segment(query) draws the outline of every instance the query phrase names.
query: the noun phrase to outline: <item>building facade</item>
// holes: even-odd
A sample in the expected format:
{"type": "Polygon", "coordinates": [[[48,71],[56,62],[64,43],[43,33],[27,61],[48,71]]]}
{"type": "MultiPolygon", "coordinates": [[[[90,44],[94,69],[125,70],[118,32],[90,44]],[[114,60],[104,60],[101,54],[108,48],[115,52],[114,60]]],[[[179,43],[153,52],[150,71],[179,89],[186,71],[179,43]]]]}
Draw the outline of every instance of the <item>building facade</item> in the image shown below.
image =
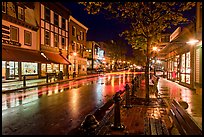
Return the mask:
{"type": "Polygon", "coordinates": [[[87,74],[87,65],[86,50],[86,36],[88,29],[88,28],[78,21],[72,16],[70,16],[69,21],[69,39],[68,43],[69,47],[68,49],[69,55],[69,59],[72,64],[72,65],[69,66],[69,74],[73,75],[73,72],[76,72],[77,75],[83,75],[87,74]]]}
{"type": "Polygon", "coordinates": [[[47,73],[59,73],[59,71],[62,71],[64,75],[68,75],[68,65],[70,65],[70,61],[69,63],[67,56],[68,54],[68,50],[69,44],[68,46],[69,32],[69,23],[70,11],[65,8],[60,4],[56,2],[53,3],[49,2],[35,2],[35,11],[37,18],[37,22],[40,28],[39,29],[37,33],[37,38],[42,55],[50,61],[53,63],[41,63],[39,67],[40,71],[40,75],[41,77],[45,77],[47,73]]]}
{"type": "Polygon", "coordinates": [[[202,8],[202,4],[201,2],[197,2],[196,11],[196,21],[192,23],[185,27],[179,27],[174,31],[170,37],[170,43],[164,50],[169,53],[165,57],[167,64],[167,79],[171,80],[176,81],[182,85],[183,85],[192,89],[201,90],[202,88],[202,11],[201,13],[202,8]],[[189,43],[193,41],[191,40],[196,40],[196,42],[194,43],[189,43]]]}
{"type": "Polygon", "coordinates": [[[39,48],[39,46],[36,40],[37,36],[37,32],[39,28],[37,23],[36,22],[36,18],[34,12],[34,7],[33,3],[15,2],[2,2],[2,80],[9,80],[11,79],[22,80],[23,76],[27,76],[27,79],[38,78],[39,76],[39,64],[43,62],[45,63],[49,63],[49,61],[43,57],[40,53],[39,48]]]}
{"type": "Polygon", "coordinates": [[[86,27],[71,16],[70,15],[70,11],[64,7],[64,6],[57,2],[52,3],[50,2],[2,2],[2,80],[8,80],[12,79],[21,80],[25,75],[27,79],[36,79],[45,77],[49,73],[53,73],[58,74],[61,70],[65,76],[71,75],[73,72],[72,65],[76,64],[77,74],[86,74],[86,58],[84,53],[86,45],[86,35],[88,28],[86,27]],[[73,60],[73,52],[77,52],[77,56],[75,58],[75,64],[73,60]]]}

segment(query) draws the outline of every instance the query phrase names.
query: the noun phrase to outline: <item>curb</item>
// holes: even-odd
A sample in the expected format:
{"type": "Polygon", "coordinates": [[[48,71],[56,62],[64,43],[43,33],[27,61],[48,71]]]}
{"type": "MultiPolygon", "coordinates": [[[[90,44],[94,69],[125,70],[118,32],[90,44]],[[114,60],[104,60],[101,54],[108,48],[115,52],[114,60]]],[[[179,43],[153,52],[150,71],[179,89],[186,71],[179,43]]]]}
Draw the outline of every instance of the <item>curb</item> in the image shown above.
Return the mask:
{"type": "Polygon", "coordinates": [[[58,83],[62,83],[67,81],[71,81],[84,79],[87,78],[96,77],[99,75],[92,75],[90,76],[80,77],[73,79],[74,78],[70,79],[60,80],[53,82],[47,83],[36,85],[23,87],[15,89],[7,90],[2,90],[2,93],[9,92],[7,93],[12,92],[19,90],[24,90],[30,88],[39,87],[47,85],[50,85],[58,83]]]}

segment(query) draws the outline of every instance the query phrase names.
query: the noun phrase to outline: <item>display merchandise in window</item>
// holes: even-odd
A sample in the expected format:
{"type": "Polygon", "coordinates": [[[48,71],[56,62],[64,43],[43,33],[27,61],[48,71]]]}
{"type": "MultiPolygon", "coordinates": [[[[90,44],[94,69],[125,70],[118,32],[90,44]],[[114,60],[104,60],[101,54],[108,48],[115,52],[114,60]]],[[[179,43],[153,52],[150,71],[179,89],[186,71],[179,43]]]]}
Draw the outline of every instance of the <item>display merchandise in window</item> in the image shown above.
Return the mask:
{"type": "Polygon", "coordinates": [[[29,75],[38,74],[38,64],[36,63],[22,62],[22,75],[29,75]]]}

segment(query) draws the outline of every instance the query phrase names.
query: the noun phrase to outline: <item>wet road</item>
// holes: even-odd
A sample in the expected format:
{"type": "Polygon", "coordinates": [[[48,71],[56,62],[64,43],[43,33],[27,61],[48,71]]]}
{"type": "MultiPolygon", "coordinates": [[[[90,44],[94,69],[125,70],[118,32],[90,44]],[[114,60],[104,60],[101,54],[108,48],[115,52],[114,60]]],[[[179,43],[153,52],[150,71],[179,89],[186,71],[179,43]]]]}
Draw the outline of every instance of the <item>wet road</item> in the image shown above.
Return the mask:
{"type": "MultiPolygon", "coordinates": [[[[123,90],[125,84],[130,82],[132,79],[131,73],[112,73],[97,77],[74,81],[71,81],[64,83],[47,86],[44,86],[40,88],[34,88],[24,91],[20,91],[13,93],[6,94],[2,94],[2,135],[29,135],[33,134],[42,135],[65,135],[80,124],[86,115],[93,112],[100,107],[119,90],[123,90]]],[[[165,79],[160,79],[158,86],[159,92],[163,94],[162,97],[167,97],[171,99],[182,100],[187,102],[189,106],[186,110],[194,119],[202,129],[202,95],[198,95],[194,92],[174,82],[169,81],[165,79]]]]}
{"type": "Polygon", "coordinates": [[[94,111],[102,106],[110,98],[114,95],[116,91],[120,90],[124,90],[124,85],[129,82],[132,77],[130,74],[120,73],[116,74],[112,74],[102,75],[98,77],[90,78],[76,81],[72,81],[65,83],[48,86],[44,86],[40,88],[33,88],[28,90],[15,92],[16,93],[2,94],[2,135],[23,135],[27,134],[29,135],[33,134],[42,135],[46,134],[47,135],[64,135],[71,130],[79,125],[86,115],[94,111]]]}

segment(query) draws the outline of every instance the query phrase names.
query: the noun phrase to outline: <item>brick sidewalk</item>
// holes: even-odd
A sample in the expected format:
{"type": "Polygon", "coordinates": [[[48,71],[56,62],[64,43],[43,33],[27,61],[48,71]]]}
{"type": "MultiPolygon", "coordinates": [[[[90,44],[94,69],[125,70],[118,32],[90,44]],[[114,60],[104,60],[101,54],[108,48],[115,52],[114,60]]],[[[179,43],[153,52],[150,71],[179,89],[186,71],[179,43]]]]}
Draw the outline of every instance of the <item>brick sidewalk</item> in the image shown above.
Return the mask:
{"type": "MultiPolygon", "coordinates": [[[[163,100],[162,99],[150,98],[150,102],[149,105],[145,105],[145,99],[143,98],[135,98],[135,97],[131,99],[131,102],[132,108],[125,108],[121,106],[120,110],[121,116],[121,124],[125,125],[125,130],[114,130],[110,128],[110,126],[114,121],[114,117],[113,113],[112,115],[107,121],[104,126],[97,135],[168,135],[170,134],[168,130],[168,127],[169,129],[171,124],[167,112],[167,106],[163,100]]],[[[125,103],[124,102],[120,105],[124,105],[125,103]]],[[[178,131],[177,133],[173,133],[175,134],[179,134],[178,131]]]]}

